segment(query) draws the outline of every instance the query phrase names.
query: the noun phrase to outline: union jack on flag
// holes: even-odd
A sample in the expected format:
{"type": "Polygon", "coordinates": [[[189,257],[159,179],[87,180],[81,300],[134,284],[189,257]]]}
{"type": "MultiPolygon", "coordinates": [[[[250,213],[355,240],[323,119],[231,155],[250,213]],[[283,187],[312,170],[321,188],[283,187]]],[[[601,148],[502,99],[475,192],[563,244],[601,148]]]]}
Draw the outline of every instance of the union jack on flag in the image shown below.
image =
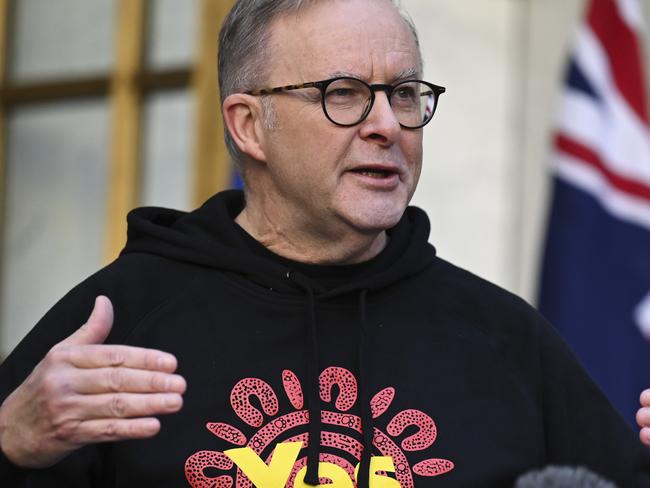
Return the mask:
{"type": "Polygon", "coordinates": [[[541,280],[539,309],[559,330],[620,412],[632,423],[641,390],[650,386],[650,132],[643,63],[643,18],[638,0],[591,0],[587,6],[584,22],[578,29],[573,52],[569,60],[561,106],[562,110],[554,137],[553,164],[554,187],[541,280]]]}

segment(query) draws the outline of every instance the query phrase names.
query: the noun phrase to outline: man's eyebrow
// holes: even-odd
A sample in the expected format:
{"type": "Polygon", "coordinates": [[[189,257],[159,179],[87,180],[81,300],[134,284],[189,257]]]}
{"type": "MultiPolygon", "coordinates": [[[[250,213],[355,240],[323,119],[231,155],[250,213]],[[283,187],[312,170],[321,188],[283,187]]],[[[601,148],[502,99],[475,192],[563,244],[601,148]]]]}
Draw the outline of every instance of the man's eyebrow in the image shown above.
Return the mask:
{"type": "Polygon", "coordinates": [[[358,73],[347,72],[343,71],[336,71],[329,74],[329,78],[345,77],[349,77],[353,78],[362,79],[362,77],[360,77],[358,73]]]}
{"type": "MultiPolygon", "coordinates": [[[[401,71],[390,81],[393,82],[402,81],[410,79],[417,77],[419,73],[419,69],[415,67],[411,67],[401,71]]],[[[356,78],[359,79],[364,79],[357,73],[342,71],[336,71],[328,74],[329,78],[346,77],[356,78]]]]}
{"type": "Polygon", "coordinates": [[[401,81],[415,78],[419,75],[419,71],[416,67],[412,67],[407,69],[403,70],[395,77],[393,81],[401,81]]]}

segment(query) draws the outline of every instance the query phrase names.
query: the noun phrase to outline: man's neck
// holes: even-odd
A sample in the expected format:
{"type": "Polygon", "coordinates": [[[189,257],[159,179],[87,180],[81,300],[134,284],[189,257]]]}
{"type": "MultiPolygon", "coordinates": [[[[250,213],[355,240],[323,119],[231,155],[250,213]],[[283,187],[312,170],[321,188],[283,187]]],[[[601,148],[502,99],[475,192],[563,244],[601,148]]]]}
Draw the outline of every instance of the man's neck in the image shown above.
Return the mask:
{"type": "Polygon", "coordinates": [[[338,235],[329,238],[321,234],[313,235],[298,226],[294,229],[289,227],[284,228],[276,225],[262,213],[250,212],[247,207],[235,218],[235,222],[254,238],[272,252],[285,258],[304,263],[332,265],[354,264],[370,260],[379,254],[387,244],[387,236],[385,231],[369,234],[353,232],[342,232],[338,235]]]}

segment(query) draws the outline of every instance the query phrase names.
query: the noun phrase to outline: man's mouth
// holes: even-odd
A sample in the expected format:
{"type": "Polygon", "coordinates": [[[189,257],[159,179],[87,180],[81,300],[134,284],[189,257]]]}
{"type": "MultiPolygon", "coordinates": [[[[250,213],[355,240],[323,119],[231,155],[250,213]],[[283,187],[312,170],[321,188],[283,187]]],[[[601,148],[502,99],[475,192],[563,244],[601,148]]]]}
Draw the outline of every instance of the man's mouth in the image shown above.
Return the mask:
{"type": "Polygon", "coordinates": [[[374,168],[360,168],[352,170],[353,172],[369,177],[378,179],[387,178],[392,176],[397,173],[394,171],[386,170],[374,168]]]}

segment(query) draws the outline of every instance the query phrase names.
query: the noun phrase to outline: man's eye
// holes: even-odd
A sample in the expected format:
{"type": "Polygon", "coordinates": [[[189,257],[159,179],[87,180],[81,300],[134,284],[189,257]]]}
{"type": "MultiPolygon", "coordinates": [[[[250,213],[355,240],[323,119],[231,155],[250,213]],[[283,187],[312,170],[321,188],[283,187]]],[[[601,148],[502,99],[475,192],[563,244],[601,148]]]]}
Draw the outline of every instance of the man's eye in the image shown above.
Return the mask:
{"type": "Polygon", "coordinates": [[[399,89],[396,92],[397,97],[401,99],[413,99],[415,98],[415,94],[413,89],[411,88],[404,87],[399,89]]]}
{"type": "Polygon", "coordinates": [[[355,95],[355,90],[348,88],[336,88],[328,92],[328,96],[341,98],[352,97],[355,95]]]}
{"type": "Polygon", "coordinates": [[[327,92],[325,100],[329,107],[337,106],[338,107],[355,107],[364,101],[361,92],[357,89],[353,87],[347,87],[341,86],[339,87],[333,87],[327,92]]]}

